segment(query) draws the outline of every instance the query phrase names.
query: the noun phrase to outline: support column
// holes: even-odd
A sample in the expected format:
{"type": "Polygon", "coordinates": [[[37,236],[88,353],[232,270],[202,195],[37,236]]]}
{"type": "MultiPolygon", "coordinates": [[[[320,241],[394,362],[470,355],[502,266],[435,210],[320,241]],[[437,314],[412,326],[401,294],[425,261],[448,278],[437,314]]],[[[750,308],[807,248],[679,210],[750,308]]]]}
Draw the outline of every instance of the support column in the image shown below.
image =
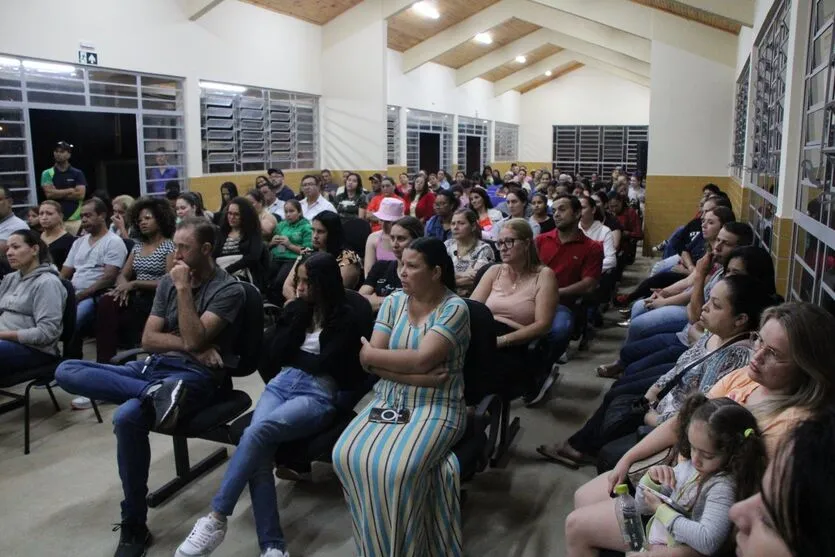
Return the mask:
{"type": "Polygon", "coordinates": [[[386,75],[387,25],[382,16],[382,0],[366,0],[323,26],[322,39],[322,93],[321,151],[323,167],[341,170],[355,170],[365,175],[375,172],[386,172],[387,154],[386,138],[387,128],[387,80],[386,75]]]}

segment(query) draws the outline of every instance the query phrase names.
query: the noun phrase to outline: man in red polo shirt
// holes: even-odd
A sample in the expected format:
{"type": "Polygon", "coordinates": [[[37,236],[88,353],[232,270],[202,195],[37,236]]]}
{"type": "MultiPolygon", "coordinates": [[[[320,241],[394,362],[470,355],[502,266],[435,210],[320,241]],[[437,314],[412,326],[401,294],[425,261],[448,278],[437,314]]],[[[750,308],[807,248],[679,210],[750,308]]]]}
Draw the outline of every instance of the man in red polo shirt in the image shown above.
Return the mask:
{"type": "Polygon", "coordinates": [[[574,196],[562,195],[557,198],[553,206],[553,216],[556,226],[554,230],[538,235],[535,240],[538,254],[541,262],[553,270],[556,276],[559,289],[559,304],[549,336],[552,346],[553,353],[557,358],[564,353],[570,341],[574,324],[574,318],[570,309],[578,297],[595,292],[602,273],[603,249],[601,245],[584,235],[579,226],[581,214],[581,204],[578,198],[574,196]]]}

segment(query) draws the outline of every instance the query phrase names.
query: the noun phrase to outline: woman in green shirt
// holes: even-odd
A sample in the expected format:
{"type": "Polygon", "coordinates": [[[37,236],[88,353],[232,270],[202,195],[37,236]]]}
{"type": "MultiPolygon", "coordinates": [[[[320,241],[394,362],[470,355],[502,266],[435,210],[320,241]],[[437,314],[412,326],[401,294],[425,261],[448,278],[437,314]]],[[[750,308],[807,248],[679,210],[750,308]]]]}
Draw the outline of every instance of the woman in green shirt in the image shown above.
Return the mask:
{"type": "Polygon", "coordinates": [[[269,244],[272,258],[277,265],[277,283],[281,286],[292,268],[296,260],[304,250],[312,249],[312,227],[310,222],[302,216],[302,210],[299,201],[295,199],[285,201],[285,219],[277,223],[273,236],[269,244]]]}

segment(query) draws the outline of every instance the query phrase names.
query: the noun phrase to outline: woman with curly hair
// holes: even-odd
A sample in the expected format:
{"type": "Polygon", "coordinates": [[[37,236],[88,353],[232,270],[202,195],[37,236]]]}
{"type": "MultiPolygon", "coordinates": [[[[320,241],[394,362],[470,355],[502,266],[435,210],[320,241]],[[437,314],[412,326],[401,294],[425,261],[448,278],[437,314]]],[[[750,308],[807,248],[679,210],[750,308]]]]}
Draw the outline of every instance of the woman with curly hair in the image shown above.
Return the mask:
{"type": "Polygon", "coordinates": [[[140,197],[132,206],[128,216],[127,227],[138,231],[139,237],[130,253],[113,289],[98,300],[96,328],[97,362],[107,363],[116,353],[119,346],[135,347],[140,340],[142,329],[150,311],[159,281],[168,271],[173,263],[174,244],[172,240],[176,224],[175,213],[164,198],[140,197]]]}

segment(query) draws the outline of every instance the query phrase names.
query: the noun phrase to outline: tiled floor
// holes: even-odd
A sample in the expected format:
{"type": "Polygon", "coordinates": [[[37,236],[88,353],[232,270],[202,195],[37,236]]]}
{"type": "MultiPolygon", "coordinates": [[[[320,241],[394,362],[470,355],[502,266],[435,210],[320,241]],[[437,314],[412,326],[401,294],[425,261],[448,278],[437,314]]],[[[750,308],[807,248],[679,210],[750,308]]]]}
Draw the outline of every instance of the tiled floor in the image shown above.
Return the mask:
{"type": "MultiPolygon", "coordinates": [[[[32,454],[23,456],[22,410],[0,416],[0,557],[112,556],[119,535],[110,529],[119,518],[120,485],[115,464],[115,442],[109,421],[115,406],[103,406],[105,424],[97,424],[91,411],[69,411],[70,394],[56,390],[63,410],[55,414],[46,391],[33,391],[32,454]]],[[[611,326],[600,331],[589,352],[575,354],[562,369],[563,379],[551,400],[535,410],[516,405],[513,412],[521,418],[522,429],[514,444],[508,466],[481,474],[469,486],[469,497],[463,509],[465,550],[467,556],[536,557],[563,555],[563,522],[571,507],[574,490],[593,475],[592,467],[574,471],[543,461],[534,450],[538,444],[563,439],[577,429],[594,409],[611,381],[597,378],[593,371],[596,365],[613,360],[624,336],[624,330],[611,326]]],[[[350,521],[339,485],[328,465],[315,468],[315,483],[306,485],[277,481],[282,524],[292,557],[349,557],[353,550],[350,521]]],[[[222,476],[225,465],[197,481],[166,504],[149,512],[149,526],[156,539],[149,556],[171,556],[197,519],[205,513],[222,476]]],[[[228,537],[215,556],[256,557],[258,553],[248,492],[244,493],[230,522],[228,537]]],[[[152,434],[151,488],[158,486],[173,476],[173,454],[170,438],[152,434]]],[[[210,442],[189,442],[193,461],[197,461],[218,446],[210,442]]],[[[256,398],[264,386],[256,376],[236,384],[256,398]]],[[[647,261],[639,261],[627,274],[628,284],[646,273],[647,261]]],[[[618,317],[611,311],[606,320],[613,323],[618,317]]]]}

